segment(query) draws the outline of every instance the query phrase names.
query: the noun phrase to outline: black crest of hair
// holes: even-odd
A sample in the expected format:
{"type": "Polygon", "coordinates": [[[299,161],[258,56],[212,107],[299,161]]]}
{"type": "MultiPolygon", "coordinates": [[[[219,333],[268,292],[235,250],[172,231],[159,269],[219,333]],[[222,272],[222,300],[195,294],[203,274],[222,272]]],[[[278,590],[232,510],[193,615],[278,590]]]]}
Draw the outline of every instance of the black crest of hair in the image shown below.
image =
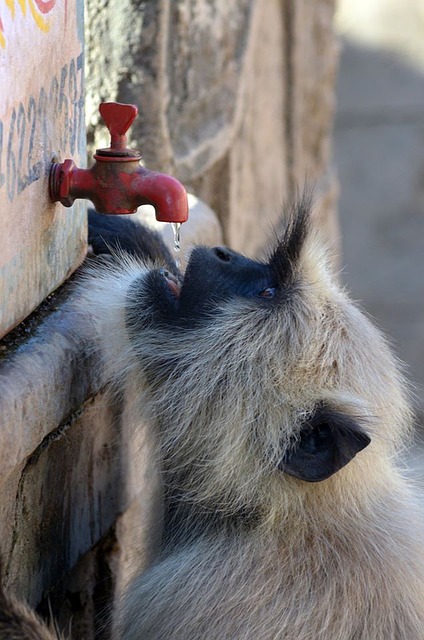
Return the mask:
{"type": "Polygon", "coordinates": [[[313,191],[309,188],[305,188],[302,192],[295,197],[291,205],[285,209],[283,218],[285,225],[270,260],[270,264],[278,280],[282,284],[290,284],[293,278],[297,263],[298,263],[302,248],[309,231],[311,213],[313,205],[313,191]]]}
{"type": "Polygon", "coordinates": [[[159,234],[155,231],[139,224],[134,220],[125,216],[101,214],[91,209],[88,212],[88,242],[92,247],[94,255],[113,255],[117,252],[123,251],[128,254],[146,260],[158,261],[176,275],[180,274],[167,247],[159,234]]]}

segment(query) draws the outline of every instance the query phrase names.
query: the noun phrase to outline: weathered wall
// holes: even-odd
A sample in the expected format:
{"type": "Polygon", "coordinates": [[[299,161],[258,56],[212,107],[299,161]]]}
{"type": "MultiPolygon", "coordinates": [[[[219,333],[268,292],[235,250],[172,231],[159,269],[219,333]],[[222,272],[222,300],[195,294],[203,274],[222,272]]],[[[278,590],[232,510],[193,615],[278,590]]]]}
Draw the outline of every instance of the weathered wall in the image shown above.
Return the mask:
{"type": "Polygon", "coordinates": [[[25,317],[82,262],[86,247],[86,207],[80,201],[69,210],[49,202],[48,175],[53,158],[73,157],[77,163],[85,162],[84,87],[84,63],[83,0],[71,3],[62,3],[55,0],[11,0],[0,5],[0,296],[0,337],[25,317]]]}
{"type": "Polygon", "coordinates": [[[336,183],[331,167],[331,131],[334,106],[334,84],[337,65],[337,47],[331,24],[335,0],[215,0],[206,3],[202,0],[147,1],[135,0],[89,0],[87,23],[87,112],[91,151],[105,144],[105,131],[99,124],[98,97],[136,103],[140,109],[139,123],[131,130],[132,144],[141,149],[147,166],[174,174],[215,210],[223,224],[225,240],[234,247],[252,252],[262,246],[271,224],[278,220],[281,205],[292,189],[308,180],[316,185],[326,205],[317,212],[333,240],[336,226],[335,207],[336,183]]]}

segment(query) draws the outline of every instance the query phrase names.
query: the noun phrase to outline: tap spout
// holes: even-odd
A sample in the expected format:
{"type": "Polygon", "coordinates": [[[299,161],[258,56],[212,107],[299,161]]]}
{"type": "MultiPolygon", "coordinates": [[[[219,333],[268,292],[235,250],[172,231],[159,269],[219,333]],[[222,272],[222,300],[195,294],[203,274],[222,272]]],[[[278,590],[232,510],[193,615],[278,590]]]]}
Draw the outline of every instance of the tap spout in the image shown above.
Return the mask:
{"type": "Polygon", "coordinates": [[[155,209],[155,213],[157,221],[170,222],[185,222],[188,217],[188,203],[186,190],[179,181],[168,175],[152,171],[141,166],[140,165],[134,173],[122,173],[121,178],[129,197],[138,206],[145,204],[151,204],[155,209]]]}

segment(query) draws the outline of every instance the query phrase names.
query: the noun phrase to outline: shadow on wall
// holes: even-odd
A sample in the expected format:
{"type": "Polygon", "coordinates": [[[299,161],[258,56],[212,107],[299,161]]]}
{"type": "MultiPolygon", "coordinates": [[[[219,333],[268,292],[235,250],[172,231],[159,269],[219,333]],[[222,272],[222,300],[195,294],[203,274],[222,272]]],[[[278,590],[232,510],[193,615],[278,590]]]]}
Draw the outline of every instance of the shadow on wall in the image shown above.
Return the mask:
{"type": "Polygon", "coordinates": [[[397,54],[364,47],[342,39],[342,53],[337,91],[338,107],[335,130],[335,157],[341,186],[340,217],[343,241],[343,278],[354,298],[358,299],[392,340],[400,358],[407,363],[407,373],[416,387],[419,423],[424,426],[424,66],[422,72],[397,54]]]}

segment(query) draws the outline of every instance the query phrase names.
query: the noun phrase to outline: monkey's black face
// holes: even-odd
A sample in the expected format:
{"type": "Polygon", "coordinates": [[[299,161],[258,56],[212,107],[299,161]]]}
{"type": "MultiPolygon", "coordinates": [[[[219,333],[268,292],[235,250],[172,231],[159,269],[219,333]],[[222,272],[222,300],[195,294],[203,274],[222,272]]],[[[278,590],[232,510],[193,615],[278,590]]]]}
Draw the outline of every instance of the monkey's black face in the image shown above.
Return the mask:
{"type": "Polygon", "coordinates": [[[256,305],[274,306],[280,302],[284,302],[296,285],[296,270],[300,254],[308,229],[308,218],[309,208],[305,202],[287,226],[268,263],[254,261],[227,248],[217,247],[213,248],[199,247],[193,250],[183,279],[166,268],[154,269],[133,284],[129,292],[130,303],[127,310],[127,323],[130,330],[136,332],[153,323],[157,328],[168,327],[174,329],[179,326],[189,329],[209,320],[230,300],[254,301],[256,305]]]}
{"type": "Polygon", "coordinates": [[[204,319],[210,318],[222,303],[238,298],[248,300],[255,300],[260,304],[269,304],[280,296],[281,291],[275,271],[271,265],[251,260],[227,248],[221,247],[210,248],[198,247],[193,250],[183,280],[164,268],[151,271],[142,284],[145,298],[149,303],[149,312],[154,315],[155,320],[173,327],[177,325],[191,326],[196,325],[204,319]]]}

